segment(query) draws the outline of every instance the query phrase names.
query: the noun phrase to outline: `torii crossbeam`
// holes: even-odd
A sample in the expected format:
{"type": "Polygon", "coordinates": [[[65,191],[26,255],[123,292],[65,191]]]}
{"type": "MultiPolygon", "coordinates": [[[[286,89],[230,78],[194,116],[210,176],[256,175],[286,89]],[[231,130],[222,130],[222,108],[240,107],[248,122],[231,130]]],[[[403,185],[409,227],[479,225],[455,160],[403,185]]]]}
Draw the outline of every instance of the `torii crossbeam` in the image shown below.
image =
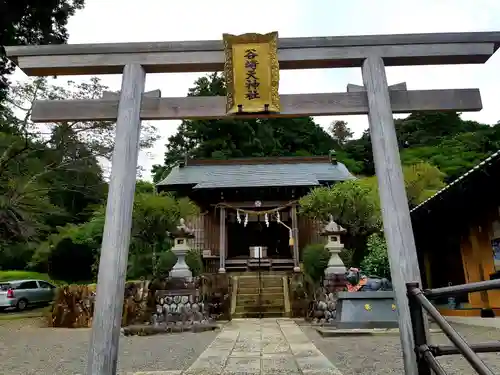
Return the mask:
{"type": "MultiPolygon", "coordinates": [[[[117,120],[115,144],[98,278],[97,295],[87,369],[87,375],[115,375],[130,234],[141,119],[225,118],[224,97],[161,98],[158,92],[144,94],[145,73],[222,71],[225,62],[222,41],[192,41],[188,42],[166,42],[5,47],[7,54],[27,75],[60,75],[123,74],[120,96],[107,95],[100,100],[38,101],[34,106],[32,120],[38,122],[81,120],[117,120]]],[[[475,111],[482,109],[479,89],[407,91],[405,85],[398,84],[390,90],[384,66],[463,64],[485,63],[500,46],[500,32],[412,34],[279,39],[278,57],[281,69],[300,69],[362,67],[363,86],[350,85],[345,93],[282,95],[282,112],[275,117],[368,114],[375,166],[378,179],[384,226],[396,299],[405,371],[406,375],[418,375],[416,358],[413,348],[413,336],[405,283],[420,282],[420,274],[405,190],[393,118],[393,113],[405,113],[424,110],[475,111]]]]}

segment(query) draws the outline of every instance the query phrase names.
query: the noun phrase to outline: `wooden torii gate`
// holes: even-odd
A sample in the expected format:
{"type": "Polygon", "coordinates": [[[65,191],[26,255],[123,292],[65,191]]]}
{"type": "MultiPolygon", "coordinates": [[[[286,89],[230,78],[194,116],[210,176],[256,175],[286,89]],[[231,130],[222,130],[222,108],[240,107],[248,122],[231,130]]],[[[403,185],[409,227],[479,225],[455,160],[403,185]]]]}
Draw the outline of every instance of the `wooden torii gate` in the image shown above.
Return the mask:
{"type": "MultiPolygon", "coordinates": [[[[33,108],[32,119],[36,122],[91,120],[117,120],[115,144],[98,278],[97,297],[89,351],[87,375],[116,375],[116,370],[121,314],[129,243],[141,120],[221,118],[226,116],[224,97],[160,98],[158,91],[144,95],[145,73],[207,72],[222,71],[224,67],[223,41],[171,42],[63,45],[6,47],[7,55],[29,76],[111,74],[123,74],[121,93],[96,100],[38,101],[33,108]]],[[[387,243],[399,317],[400,334],[406,375],[417,375],[416,360],[413,349],[412,332],[405,282],[420,281],[420,274],[405,190],[393,118],[393,114],[427,110],[479,111],[482,107],[479,89],[468,89],[407,91],[404,83],[388,89],[385,66],[431,65],[485,63],[500,45],[500,32],[413,34],[279,39],[278,54],[280,69],[300,69],[361,67],[364,86],[350,85],[346,93],[281,95],[281,113],[272,116],[281,117],[368,114],[375,166],[378,179],[385,235],[387,243]]]]}

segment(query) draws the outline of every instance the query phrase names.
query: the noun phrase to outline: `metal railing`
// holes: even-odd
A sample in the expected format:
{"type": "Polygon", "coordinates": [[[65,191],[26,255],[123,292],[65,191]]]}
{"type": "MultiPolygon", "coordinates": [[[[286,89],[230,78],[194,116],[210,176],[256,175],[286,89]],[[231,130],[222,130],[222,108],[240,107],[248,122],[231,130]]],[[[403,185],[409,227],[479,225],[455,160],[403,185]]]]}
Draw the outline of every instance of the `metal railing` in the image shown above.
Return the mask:
{"type": "Polygon", "coordinates": [[[428,298],[433,298],[437,297],[484,291],[496,289],[500,289],[500,280],[493,280],[426,290],[421,290],[418,283],[406,283],[414,338],[415,350],[417,357],[418,375],[431,375],[433,370],[436,375],[445,375],[447,374],[436,358],[439,356],[461,354],[469,363],[479,375],[496,375],[479,357],[476,353],[500,352],[500,341],[471,344],[467,343],[463,337],[454,329],[431,302],[428,298]],[[453,344],[452,346],[448,345],[434,345],[427,342],[426,324],[422,308],[426,311],[453,344]]]}

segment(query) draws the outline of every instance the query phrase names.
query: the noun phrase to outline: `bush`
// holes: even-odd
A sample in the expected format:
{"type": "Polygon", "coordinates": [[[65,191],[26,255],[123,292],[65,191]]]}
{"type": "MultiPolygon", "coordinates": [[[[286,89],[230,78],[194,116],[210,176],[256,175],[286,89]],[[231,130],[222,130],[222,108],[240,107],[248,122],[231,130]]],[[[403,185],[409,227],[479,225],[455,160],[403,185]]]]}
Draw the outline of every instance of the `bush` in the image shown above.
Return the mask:
{"type": "Polygon", "coordinates": [[[202,257],[199,250],[191,249],[187,254],[185,259],[186,263],[194,276],[198,276],[202,274],[203,272],[203,262],[202,257]]]}
{"type": "Polygon", "coordinates": [[[329,251],[325,248],[324,244],[311,244],[306,246],[303,250],[303,262],[304,272],[314,283],[318,283],[322,278],[324,276],[324,272],[327,267],[330,256],[329,251]]]}
{"type": "Polygon", "coordinates": [[[354,255],[355,251],[352,249],[343,249],[339,254],[340,259],[341,259],[344,264],[344,266],[348,269],[353,266],[354,262],[354,255]]]}
{"type": "Polygon", "coordinates": [[[156,270],[156,274],[160,277],[164,277],[168,276],[169,273],[175,264],[177,260],[177,259],[176,255],[170,250],[166,250],[168,251],[163,252],[158,255],[156,270]]]}
{"type": "Polygon", "coordinates": [[[361,263],[362,272],[368,275],[383,277],[390,279],[391,277],[390,269],[387,250],[387,245],[383,234],[375,233],[368,237],[367,246],[368,253],[361,263]]]}

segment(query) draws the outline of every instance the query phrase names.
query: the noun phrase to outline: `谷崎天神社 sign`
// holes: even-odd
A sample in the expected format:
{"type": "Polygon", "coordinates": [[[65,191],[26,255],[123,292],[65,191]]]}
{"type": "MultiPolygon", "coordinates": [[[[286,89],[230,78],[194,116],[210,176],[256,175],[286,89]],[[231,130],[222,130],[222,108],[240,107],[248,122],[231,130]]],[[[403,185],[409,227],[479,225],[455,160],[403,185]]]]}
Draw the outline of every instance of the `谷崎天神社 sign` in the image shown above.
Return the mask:
{"type": "Polygon", "coordinates": [[[275,113],[280,111],[279,84],[279,65],[277,53],[278,32],[273,32],[266,34],[259,34],[251,33],[240,35],[223,34],[225,57],[224,70],[227,88],[226,107],[227,114],[248,113],[275,113]]]}

